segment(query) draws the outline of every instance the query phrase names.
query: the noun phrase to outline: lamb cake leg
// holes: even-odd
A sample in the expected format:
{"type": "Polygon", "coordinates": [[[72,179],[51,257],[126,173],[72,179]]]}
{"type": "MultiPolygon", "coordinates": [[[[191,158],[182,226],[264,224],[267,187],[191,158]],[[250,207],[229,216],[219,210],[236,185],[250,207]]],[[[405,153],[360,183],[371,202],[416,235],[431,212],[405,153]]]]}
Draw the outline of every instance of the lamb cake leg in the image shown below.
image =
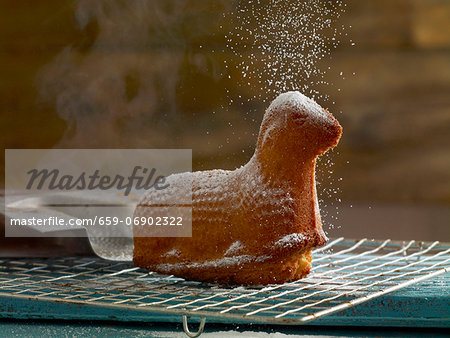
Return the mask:
{"type": "Polygon", "coordinates": [[[168,188],[161,192],[148,191],[136,208],[134,216],[139,218],[150,214],[148,205],[161,203],[169,196],[192,192],[192,237],[142,237],[141,226],[134,226],[134,262],[137,266],[161,273],[170,274],[192,280],[226,284],[261,285],[297,280],[307,275],[311,268],[311,249],[325,245],[327,239],[322,228],[315,184],[315,165],[317,157],[338,144],[343,129],[334,117],[315,102],[298,92],[288,92],[278,96],[265,112],[254,155],[247,164],[233,171],[217,170],[178,174],[167,177],[168,188]]]}

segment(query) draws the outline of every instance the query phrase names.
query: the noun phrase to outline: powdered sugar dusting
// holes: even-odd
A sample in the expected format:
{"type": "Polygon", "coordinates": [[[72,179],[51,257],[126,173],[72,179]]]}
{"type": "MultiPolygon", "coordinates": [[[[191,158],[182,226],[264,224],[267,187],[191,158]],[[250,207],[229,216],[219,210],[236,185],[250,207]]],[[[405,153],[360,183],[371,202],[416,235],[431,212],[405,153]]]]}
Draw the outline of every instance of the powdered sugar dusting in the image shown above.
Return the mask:
{"type": "Polygon", "coordinates": [[[280,247],[292,247],[297,245],[305,241],[309,238],[308,236],[300,233],[293,233],[283,237],[275,243],[275,246],[280,247]]]}
{"type": "MultiPolygon", "coordinates": [[[[142,199],[140,204],[162,204],[180,200],[180,196],[194,207],[197,212],[192,214],[192,221],[206,222],[217,225],[222,224],[225,228],[229,222],[229,218],[241,208],[251,203],[252,207],[260,210],[260,216],[279,214],[281,220],[288,219],[296,213],[295,202],[289,193],[290,187],[284,186],[281,181],[276,187],[266,180],[260,169],[260,164],[256,158],[235,171],[219,170],[212,170],[208,171],[176,174],[165,177],[169,187],[163,190],[150,189],[142,199]],[[209,215],[204,218],[202,210],[209,215]],[[247,184],[242,184],[244,177],[247,184]],[[239,185],[240,190],[234,188],[239,185]]],[[[226,250],[231,250],[230,255],[237,253],[243,243],[234,243],[226,250]]],[[[136,208],[135,217],[146,216],[147,208],[136,208]]],[[[163,207],[158,209],[164,211],[163,207]]]]}
{"type": "Polygon", "coordinates": [[[235,21],[235,28],[227,34],[228,47],[236,56],[239,63],[236,67],[241,70],[242,76],[236,79],[240,85],[254,89],[254,99],[265,101],[272,96],[267,94],[276,94],[290,90],[299,90],[313,97],[320,97],[324,100],[328,100],[328,95],[319,92],[318,87],[329,84],[326,80],[325,74],[332,66],[323,67],[324,63],[318,64],[320,60],[327,58],[340,43],[340,39],[344,34],[344,26],[336,24],[347,5],[341,0],[327,1],[310,0],[296,1],[272,0],[263,1],[258,0],[240,1],[232,19],[235,21]]]}
{"type": "Polygon", "coordinates": [[[239,255],[241,256],[225,257],[219,259],[201,262],[183,263],[177,263],[171,264],[169,263],[159,264],[155,267],[160,271],[170,273],[174,271],[174,270],[190,268],[196,269],[201,268],[220,268],[236,266],[251,262],[263,262],[271,258],[271,256],[265,255],[255,257],[250,255],[239,255]]]}
{"type": "Polygon", "coordinates": [[[225,253],[226,257],[227,256],[233,255],[237,253],[243,249],[244,249],[244,245],[239,241],[236,241],[231,244],[231,245],[227,250],[225,253]]]}
{"type": "Polygon", "coordinates": [[[273,100],[268,109],[267,112],[273,112],[285,110],[286,108],[294,111],[301,112],[308,118],[317,122],[324,122],[329,121],[329,116],[327,112],[318,104],[314,100],[309,98],[298,91],[288,91],[290,92],[283,93],[279,95],[273,100]]]}
{"type": "Polygon", "coordinates": [[[169,251],[165,254],[163,255],[166,257],[179,257],[180,253],[180,252],[177,248],[173,249],[169,251]]]}

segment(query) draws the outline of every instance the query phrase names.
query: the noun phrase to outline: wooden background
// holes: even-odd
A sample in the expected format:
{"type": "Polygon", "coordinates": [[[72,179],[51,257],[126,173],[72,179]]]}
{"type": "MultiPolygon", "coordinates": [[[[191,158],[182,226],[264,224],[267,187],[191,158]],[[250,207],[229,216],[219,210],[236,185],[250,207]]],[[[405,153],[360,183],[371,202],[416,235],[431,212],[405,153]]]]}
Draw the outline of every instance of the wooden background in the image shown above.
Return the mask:
{"type": "MultiPolygon", "coordinates": [[[[51,0],[35,1],[2,0],[0,4],[0,136],[4,148],[41,148],[64,147],[135,148],[180,147],[194,149],[194,169],[223,168],[232,169],[246,162],[252,154],[259,126],[266,103],[247,101],[259,89],[255,86],[239,86],[240,70],[223,69],[224,59],[233,64],[235,56],[227,49],[223,31],[234,29],[231,21],[223,21],[222,13],[233,9],[236,3],[231,1],[167,1],[162,5],[149,0],[140,12],[126,2],[84,1],[51,0]],[[228,106],[230,97],[240,102],[228,106]]],[[[330,95],[335,104],[322,103],[333,111],[344,127],[344,135],[337,150],[328,157],[335,163],[331,177],[326,166],[319,171],[319,187],[327,222],[336,225],[329,233],[357,237],[361,236],[450,240],[450,0],[348,0],[345,13],[336,24],[345,25],[348,36],[322,66],[333,65],[327,80],[335,85],[320,89],[330,95]],[[340,188],[337,194],[329,193],[336,187],[340,188]]]]}

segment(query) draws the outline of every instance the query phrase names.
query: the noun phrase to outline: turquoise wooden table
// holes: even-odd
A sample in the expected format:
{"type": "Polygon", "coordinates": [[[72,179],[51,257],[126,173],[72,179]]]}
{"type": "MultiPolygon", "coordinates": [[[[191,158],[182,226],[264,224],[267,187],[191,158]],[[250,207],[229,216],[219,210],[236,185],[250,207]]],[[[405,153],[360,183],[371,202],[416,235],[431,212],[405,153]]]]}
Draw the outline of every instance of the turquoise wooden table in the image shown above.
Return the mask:
{"type": "MultiPolygon", "coordinates": [[[[134,323],[87,321],[0,321],[0,336],[9,337],[136,337],[186,337],[181,325],[162,323],[134,323]]],[[[216,337],[232,338],[241,337],[254,337],[272,338],[295,337],[303,336],[308,337],[423,337],[441,338],[450,336],[448,330],[429,328],[417,328],[361,327],[306,326],[300,326],[246,325],[231,325],[215,324],[206,326],[201,338],[216,337]]]]}

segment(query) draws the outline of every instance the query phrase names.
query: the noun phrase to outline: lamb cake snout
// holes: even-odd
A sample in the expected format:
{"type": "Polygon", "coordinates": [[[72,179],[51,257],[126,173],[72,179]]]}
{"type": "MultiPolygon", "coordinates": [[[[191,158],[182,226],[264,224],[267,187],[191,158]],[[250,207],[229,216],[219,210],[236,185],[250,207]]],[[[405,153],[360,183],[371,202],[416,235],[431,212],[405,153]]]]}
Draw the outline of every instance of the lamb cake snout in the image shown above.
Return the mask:
{"type": "Polygon", "coordinates": [[[146,205],[165,203],[167,196],[192,193],[192,237],[142,237],[141,225],[134,226],[134,262],[137,266],[161,273],[172,274],[186,279],[224,284],[263,285],[297,280],[307,275],[311,268],[311,250],[326,243],[327,239],[322,228],[315,184],[315,165],[317,157],[338,143],[342,130],[336,119],[312,100],[298,92],[289,92],[280,95],[271,103],[264,115],[255,152],[247,164],[233,171],[215,170],[177,174],[167,177],[168,188],[162,191],[149,190],[136,208],[134,216],[139,218],[151,214],[146,205]]]}

